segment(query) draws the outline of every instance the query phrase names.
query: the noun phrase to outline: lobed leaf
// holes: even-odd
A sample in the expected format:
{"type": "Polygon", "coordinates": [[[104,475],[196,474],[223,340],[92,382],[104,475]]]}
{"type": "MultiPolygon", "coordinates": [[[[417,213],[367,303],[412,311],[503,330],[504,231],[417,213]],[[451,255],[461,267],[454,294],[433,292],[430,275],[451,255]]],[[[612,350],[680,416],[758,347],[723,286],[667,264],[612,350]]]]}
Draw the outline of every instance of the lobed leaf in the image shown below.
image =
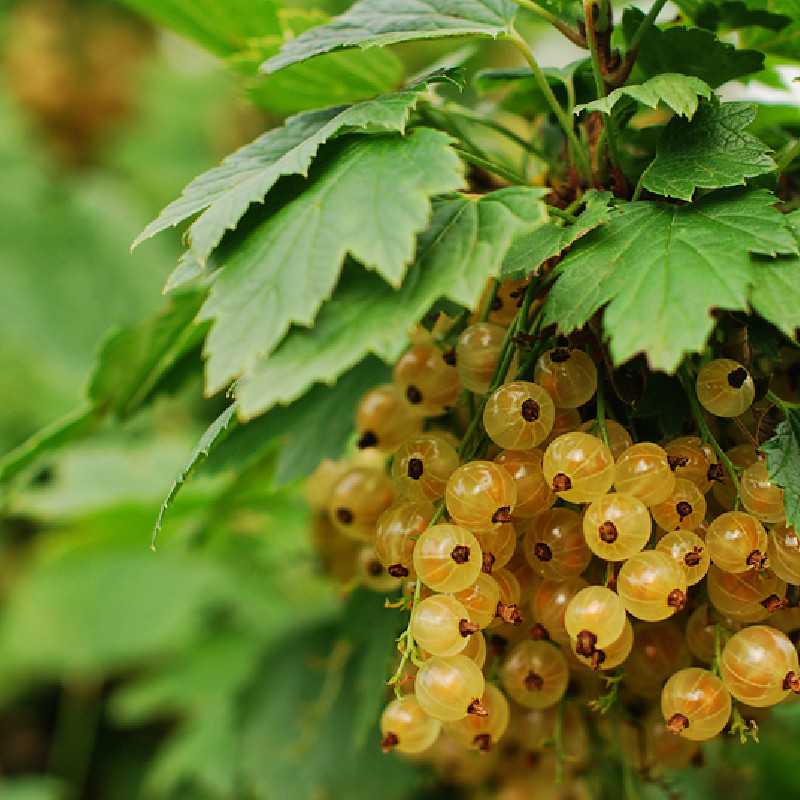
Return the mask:
{"type": "Polygon", "coordinates": [[[643,186],[655,194],[687,200],[691,200],[696,188],[712,189],[745,184],[745,179],[774,171],[777,165],[768,154],[769,149],[758,139],[744,130],[755,120],[756,108],[753,104],[734,102],[721,104],[704,103],[692,121],[687,121],[677,118],[670,122],[659,141],[655,160],[646,168],[642,182],[643,186]]]}
{"type": "Polygon", "coordinates": [[[642,84],[625,86],[616,89],[607,96],[585,104],[577,105],[574,110],[576,114],[585,111],[600,111],[605,114],[610,115],[615,104],[624,96],[628,96],[640,103],[654,109],[662,102],[679,115],[691,119],[697,110],[699,97],[710,98],[712,94],[711,88],[702,80],[693,76],[674,73],[666,73],[654,77],[642,84]]]}
{"type": "Polygon", "coordinates": [[[541,189],[517,187],[497,191],[477,199],[458,197],[437,201],[429,228],[419,238],[416,261],[399,290],[395,290],[355,266],[347,271],[333,299],[323,307],[312,330],[293,329],[272,356],[260,360],[239,384],[237,398],[240,419],[249,419],[280,403],[288,403],[301,395],[313,382],[331,382],[370,352],[388,362],[395,360],[406,347],[408,331],[441,296],[468,307],[475,307],[488,278],[499,275],[506,252],[517,237],[543,224],[547,220],[541,189]]]}
{"type": "Polygon", "coordinates": [[[766,454],[770,479],[784,490],[784,505],[787,523],[800,530],[800,409],[788,408],[786,412],[786,419],[778,425],[775,435],[761,446],[761,450],[766,454]]]}
{"type": "Polygon", "coordinates": [[[606,303],[603,325],[615,363],[622,363],[641,351],[646,354],[652,368],[673,372],[687,353],[701,351],[714,325],[712,309],[747,310],[750,291],[759,279],[751,254],[798,254],[797,244],[778,211],[773,208],[775,197],[765,190],[717,192],[689,206],[678,206],[652,202],[635,202],[618,206],[607,223],[580,240],[558,267],[559,276],[549,295],[545,313],[546,322],[557,324],[564,333],[579,329],[606,303]]]}
{"type": "Polygon", "coordinates": [[[288,175],[306,175],[321,145],[338,134],[353,130],[368,132],[404,132],[407,121],[423,90],[417,89],[384,96],[351,106],[327,108],[298,115],[288,120],[283,127],[269,131],[227,157],[220,166],[200,175],[189,184],[178,199],[166,207],[156,219],[150,223],[133,243],[133,248],[158,233],[198,214],[198,218],[191,226],[187,234],[193,256],[202,266],[227,231],[234,228],[251,204],[262,202],[280,177],[288,175]]]}
{"type": "Polygon", "coordinates": [[[409,0],[400,5],[394,0],[360,0],[342,15],[328,24],[317,27],[288,42],[278,55],[265,62],[262,68],[268,74],[318,55],[345,48],[383,46],[400,42],[421,39],[460,36],[479,36],[496,38],[510,31],[517,7],[513,0],[409,0]]]}
{"type": "Polygon", "coordinates": [[[428,224],[431,196],[459,189],[463,182],[463,167],[445,134],[421,127],[405,138],[398,135],[360,137],[346,143],[335,158],[318,168],[303,192],[255,228],[239,245],[219,273],[198,318],[214,322],[205,344],[207,393],[215,393],[231,380],[249,372],[259,358],[270,354],[292,324],[311,326],[323,301],[329,297],[339,277],[343,260],[349,254],[397,287],[414,255],[415,236],[428,224]]]}

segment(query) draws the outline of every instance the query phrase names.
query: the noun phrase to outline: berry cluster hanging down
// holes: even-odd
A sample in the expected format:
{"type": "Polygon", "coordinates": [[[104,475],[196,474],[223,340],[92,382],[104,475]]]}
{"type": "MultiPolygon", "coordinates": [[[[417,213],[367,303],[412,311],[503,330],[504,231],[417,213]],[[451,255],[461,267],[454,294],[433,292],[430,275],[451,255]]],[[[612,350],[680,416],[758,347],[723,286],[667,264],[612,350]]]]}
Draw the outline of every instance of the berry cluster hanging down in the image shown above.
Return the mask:
{"type": "Polygon", "coordinates": [[[328,570],[346,585],[360,584],[399,599],[387,601],[387,615],[410,612],[407,627],[398,640],[398,662],[389,682],[395,693],[381,719],[382,749],[422,758],[467,782],[479,783],[496,769],[497,759],[516,760],[522,782],[548,771],[578,770],[587,757],[588,726],[620,746],[624,757],[640,771],[688,765],[702,743],[730,727],[742,736],[753,733],[765,710],[800,693],[799,653],[789,635],[800,628],[800,609],[789,585],[800,584],[800,538],[785,522],[783,490],[772,483],[758,445],[759,419],[768,408],[745,365],[711,353],[680,371],[695,430],[667,441],[637,440],[632,424],[613,420],[604,395],[609,379],[600,344],[589,337],[570,341],[541,328],[536,282],[513,281],[489,287],[482,316],[438,317],[431,331],[420,330],[394,368],[393,382],[368,391],[357,409],[358,448],[350,459],[322,464],[308,482],[317,544],[328,570]],[[605,713],[615,704],[626,710],[611,727],[605,713]]]}

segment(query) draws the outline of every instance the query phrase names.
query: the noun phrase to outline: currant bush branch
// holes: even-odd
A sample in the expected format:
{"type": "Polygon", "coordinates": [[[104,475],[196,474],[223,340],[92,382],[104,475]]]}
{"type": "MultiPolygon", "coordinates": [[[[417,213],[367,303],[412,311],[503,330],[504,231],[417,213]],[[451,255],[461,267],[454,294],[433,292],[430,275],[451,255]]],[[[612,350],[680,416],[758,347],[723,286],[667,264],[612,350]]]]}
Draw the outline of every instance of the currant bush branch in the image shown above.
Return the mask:
{"type": "Polygon", "coordinates": [[[585,38],[580,32],[540,5],[532,0],[514,0],[520,7],[530,11],[549,23],[563,34],[568,39],[581,48],[586,48],[587,44],[585,38]]]}
{"type": "Polygon", "coordinates": [[[607,75],[607,82],[613,89],[623,85],[628,79],[637,59],[642,40],[654,23],[658,15],[666,3],[666,0],[655,0],[654,4],[640,24],[630,42],[626,53],[618,69],[607,75]]]}

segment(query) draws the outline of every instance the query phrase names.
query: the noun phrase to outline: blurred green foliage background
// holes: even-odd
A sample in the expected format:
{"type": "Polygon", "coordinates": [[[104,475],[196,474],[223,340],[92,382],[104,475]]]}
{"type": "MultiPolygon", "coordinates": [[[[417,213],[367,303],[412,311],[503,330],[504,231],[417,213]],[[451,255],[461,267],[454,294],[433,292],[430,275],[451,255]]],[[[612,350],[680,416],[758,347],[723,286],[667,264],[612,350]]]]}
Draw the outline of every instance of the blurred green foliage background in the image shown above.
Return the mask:
{"type": "MultiPolygon", "coordinates": [[[[0,800],[334,798],[337,800],[458,795],[455,788],[435,788],[434,778],[379,752],[373,735],[395,631],[381,598],[356,592],[344,604],[321,575],[308,532],[308,514],[297,487],[272,488],[274,448],[232,471],[224,464],[195,478],[174,504],[165,541],[155,556],[148,548],[149,532],[163,496],[200,434],[221,409],[221,400],[203,400],[197,371],[149,408],[38,464],[0,495],[0,800]]],[[[132,238],[194,176],[295,108],[262,89],[250,88],[272,111],[257,110],[237,74],[248,74],[248,58],[238,59],[233,70],[174,35],[151,27],[121,6],[64,0],[20,0],[0,8],[0,453],[82,404],[84,386],[101,342],[112,331],[157,313],[161,287],[180,250],[178,234],[128,253],[132,238]]],[[[710,748],[705,767],[671,779],[673,797],[800,797],[796,706],[779,713],[762,745],[710,748]]],[[[440,46],[422,45],[406,52],[396,80],[440,53],[440,46]]]]}

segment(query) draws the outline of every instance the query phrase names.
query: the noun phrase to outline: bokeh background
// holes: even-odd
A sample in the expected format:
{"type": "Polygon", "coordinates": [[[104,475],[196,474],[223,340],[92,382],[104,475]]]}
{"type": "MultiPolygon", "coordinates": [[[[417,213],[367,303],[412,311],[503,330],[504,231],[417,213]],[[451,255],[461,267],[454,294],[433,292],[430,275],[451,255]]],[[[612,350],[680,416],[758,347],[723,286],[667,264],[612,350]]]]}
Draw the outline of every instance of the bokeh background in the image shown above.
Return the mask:
{"type": "MultiPolygon", "coordinates": [[[[395,631],[351,598],[345,602],[322,576],[308,530],[308,514],[297,486],[270,489],[274,454],[230,448],[226,457],[249,463],[234,479],[223,463],[191,480],[171,511],[162,546],[154,555],[147,546],[159,504],[200,434],[222,407],[222,399],[203,400],[196,351],[188,354],[185,378],[145,411],[98,426],[93,436],[43,461],[0,495],[0,800],[301,798],[344,799],[381,796],[388,780],[412,797],[457,797],[460,791],[408,766],[389,769],[374,744],[370,725],[382,701],[382,656],[395,631]],[[320,667],[315,685],[299,684],[295,664],[309,659],[320,667]],[[302,739],[287,749],[284,731],[300,728],[302,739]],[[387,631],[379,643],[359,637],[382,626],[387,631]],[[333,775],[331,786],[315,787],[315,774],[333,775]]],[[[247,63],[232,64],[149,22],[121,4],[84,0],[13,0],[0,5],[0,452],[12,451],[42,427],[81,409],[94,360],[104,341],[126,326],[148,326],[165,303],[160,290],[180,251],[179,234],[160,237],[129,254],[133,237],[191,178],[289,113],[297,103],[259,93],[246,78],[247,63]]],[[[653,797],[799,798],[800,704],[777,710],[758,745],[728,742],[709,747],[703,764],[653,790],[653,797]]],[[[409,73],[453,45],[419,45],[402,51],[409,73]]],[[[543,62],[564,64],[573,56],[560,41],[542,40],[543,62]]],[[[331,14],[348,3],[333,0],[312,5],[331,14]]],[[[620,776],[620,791],[632,797],[643,791],[620,776]]],[[[486,56],[498,65],[509,57],[500,47],[486,56]]]]}

